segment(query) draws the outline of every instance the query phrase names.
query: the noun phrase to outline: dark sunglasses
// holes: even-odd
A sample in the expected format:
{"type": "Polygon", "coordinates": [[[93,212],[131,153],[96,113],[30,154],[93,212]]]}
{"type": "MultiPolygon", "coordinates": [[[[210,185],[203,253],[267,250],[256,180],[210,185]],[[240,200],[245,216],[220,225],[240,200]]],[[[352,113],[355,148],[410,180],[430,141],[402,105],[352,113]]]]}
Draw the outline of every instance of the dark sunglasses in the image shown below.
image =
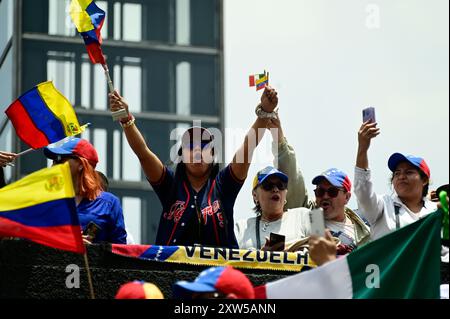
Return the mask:
{"type": "Polygon", "coordinates": [[[53,160],[53,164],[62,164],[69,160],[70,159],[77,159],[77,157],[71,156],[66,156],[64,157],[58,157],[58,158],[53,160]]]}
{"type": "Polygon", "coordinates": [[[197,146],[200,146],[202,150],[203,149],[206,148],[211,142],[191,142],[183,144],[183,148],[186,148],[192,150],[197,146]]]}
{"type": "Polygon", "coordinates": [[[266,191],[270,191],[276,186],[278,190],[283,191],[281,190],[286,190],[288,186],[287,183],[281,182],[283,181],[279,181],[277,182],[263,182],[261,185],[262,188],[266,191]]]}
{"type": "Polygon", "coordinates": [[[338,196],[340,190],[345,191],[341,189],[336,187],[331,187],[327,189],[326,189],[319,187],[314,190],[316,197],[323,197],[327,192],[329,197],[334,198],[338,196]]]}

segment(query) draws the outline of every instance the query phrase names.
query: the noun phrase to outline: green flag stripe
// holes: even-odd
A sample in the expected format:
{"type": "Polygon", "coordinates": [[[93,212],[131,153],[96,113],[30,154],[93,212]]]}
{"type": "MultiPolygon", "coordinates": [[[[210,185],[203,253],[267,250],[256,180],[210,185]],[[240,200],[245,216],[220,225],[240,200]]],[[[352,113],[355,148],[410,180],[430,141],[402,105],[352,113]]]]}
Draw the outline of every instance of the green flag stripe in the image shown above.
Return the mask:
{"type": "Polygon", "coordinates": [[[391,233],[373,242],[367,244],[347,256],[353,287],[353,298],[435,298],[439,299],[440,275],[441,230],[442,224],[442,211],[437,211],[418,221],[391,233]]]}

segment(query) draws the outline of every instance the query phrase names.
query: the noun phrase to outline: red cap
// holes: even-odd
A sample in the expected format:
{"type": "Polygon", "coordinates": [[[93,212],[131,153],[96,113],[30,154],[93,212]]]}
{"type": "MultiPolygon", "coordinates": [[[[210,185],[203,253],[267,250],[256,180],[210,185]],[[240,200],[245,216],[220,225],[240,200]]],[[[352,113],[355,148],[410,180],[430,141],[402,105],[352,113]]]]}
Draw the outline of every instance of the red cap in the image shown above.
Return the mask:
{"type": "Polygon", "coordinates": [[[122,285],[119,289],[114,299],[164,299],[163,295],[159,288],[154,284],[141,281],[134,281],[122,285]]]}
{"type": "Polygon", "coordinates": [[[95,168],[98,162],[98,155],[96,150],[93,145],[84,139],[70,137],[72,138],[62,140],[62,141],[52,144],[44,148],[44,152],[45,156],[51,159],[56,160],[62,157],[73,155],[84,158],[95,168]]]}

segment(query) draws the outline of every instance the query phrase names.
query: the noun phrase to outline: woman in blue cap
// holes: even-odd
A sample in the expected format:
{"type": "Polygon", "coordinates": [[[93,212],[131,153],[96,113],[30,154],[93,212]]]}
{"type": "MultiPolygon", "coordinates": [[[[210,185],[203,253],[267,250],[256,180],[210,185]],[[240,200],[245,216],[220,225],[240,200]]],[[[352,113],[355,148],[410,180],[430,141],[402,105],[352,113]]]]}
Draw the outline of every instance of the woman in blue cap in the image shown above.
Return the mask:
{"type": "Polygon", "coordinates": [[[174,171],[164,165],[157,155],[151,151],[135,123],[135,119],[128,110],[128,105],[117,91],[109,95],[111,111],[127,110],[128,118],[120,121],[129,145],[138,158],[146,176],[156,193],[163,207],[155,244],[168,246],[175,245],[192,246],[198,244],[206,246],[238,248],[234,230],[233,208],[237,196],[247,175],[253,152],[263,135],[269,119],[276,115],[275,109],[278,103],[277,91],[267,86],[255,112],[258,116],[230,164],[220,171],[218,165],[214,160],[214,137],[210,131],[201,127],[192,127],[183,134],[178,154],[181,160],[174,171]]]}
{"type": "Polygon", "coordinates": [[[411,155],[404,155],[399,153],[395,153],[391,155],[388,161],[388,167],[392,171],[391,182],[394,190],[393,194],[378,195],[375,193],[371,179],[371,173],[368,162],[368,150],[372,139],[379,135],[380,131],[377,127],[377,123],[366,122],[361,125],[358,135],[358,150],[355,171],[354,190],[357,200],[359,209],[371,225],[371,238],[375,240],[399,228],[407,225],[435,211],[438,207],[427,198],[430,179],[430,170],[427,164],[423,158],[411,155]]]}
{"type": "Polygon", "coordinates": [[[288,188],[288,176],[271,166],[267,167],[259,171],[254,178],[252,188],[252,194],[255,205],[254,209],[257,215],[248,219],[237,222],[235,228],[239,246],[242,249],[257,249],[282,250],[285,248],[272,247],[274,243],[270,243],[270,233],[273,233],[285,236],[285,243],[292,243],[305,238],[310,235],[310,228],[308,216],[309,208],[300,207],[286,210],[285,207],[288,188]]]}

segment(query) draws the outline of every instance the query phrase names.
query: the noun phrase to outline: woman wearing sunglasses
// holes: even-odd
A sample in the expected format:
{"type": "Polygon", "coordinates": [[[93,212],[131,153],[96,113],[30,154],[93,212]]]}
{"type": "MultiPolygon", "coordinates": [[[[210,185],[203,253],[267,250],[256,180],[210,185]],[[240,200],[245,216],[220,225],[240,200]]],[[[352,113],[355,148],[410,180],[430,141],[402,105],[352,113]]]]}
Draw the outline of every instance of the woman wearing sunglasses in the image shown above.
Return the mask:
{"type": "MultiPolygon", "coordinates": [[[[253,189],[252,194],[257,216],[237,222],[235,228],[239,246],[242,249],[275,249],[274,244],[269,242],[270,234],[273,233],[285,236],[285,243],[291,243],[303,239],[309,235],[310,231],[308,215],[309,209],[305,208],[298,208],[285,210],[286,198],[288,190],[288,176],[271,166],[268,166],[258,172],[253,181],[253,189]]],[[[282,248],[276,250],[283,250],[283,246],[282,248]]]]}
{"type": "Polygon", "coordinates": [[[175,171],[164,165],[155,153],[150,150],[135,123],[134,118],[128,111],[128,103],[116,92],[109,95],[111,111],[126,110],[129,117],[121,122],[127,141],[139,160],[146,176],[156,193],[163,207],[156,239],[156,245],[177,245],[192,246],[198,244],[206,246],[238,248],[234,232],[233,207],[237,196],[247,175],[253,152],[261,139],[267,126],[269,118],[276,116],[276,109],[278,103],[277,92],[270,87],[266,87],[256,111],[258,116],[230,164],[220,171],[217,163],[214,163],[214,136],[207,129],[199,127],[192,127],[183,134],[180,148],[178,152],[180,160],[176,167],[175,171]]]}
{"type": "Polygon", "coordinates": [[[52,160],[54,165],[68,162],[70,167],[72,179],[74,185],[76,206],[79,219],[84,234],[83,238],[85,242],[89,243],[106,242],[120,244],[126,244],[127,234],[125,229],[124,218],[119,199],[109,192],[105,192],[102,186],[101,178],[95,170],[98,160],[98,155],[93,145],[84,139],[76,138],[70,138],[62,143],[52,144],[44,149],[44,155],[48,158],[52,160]]]}

